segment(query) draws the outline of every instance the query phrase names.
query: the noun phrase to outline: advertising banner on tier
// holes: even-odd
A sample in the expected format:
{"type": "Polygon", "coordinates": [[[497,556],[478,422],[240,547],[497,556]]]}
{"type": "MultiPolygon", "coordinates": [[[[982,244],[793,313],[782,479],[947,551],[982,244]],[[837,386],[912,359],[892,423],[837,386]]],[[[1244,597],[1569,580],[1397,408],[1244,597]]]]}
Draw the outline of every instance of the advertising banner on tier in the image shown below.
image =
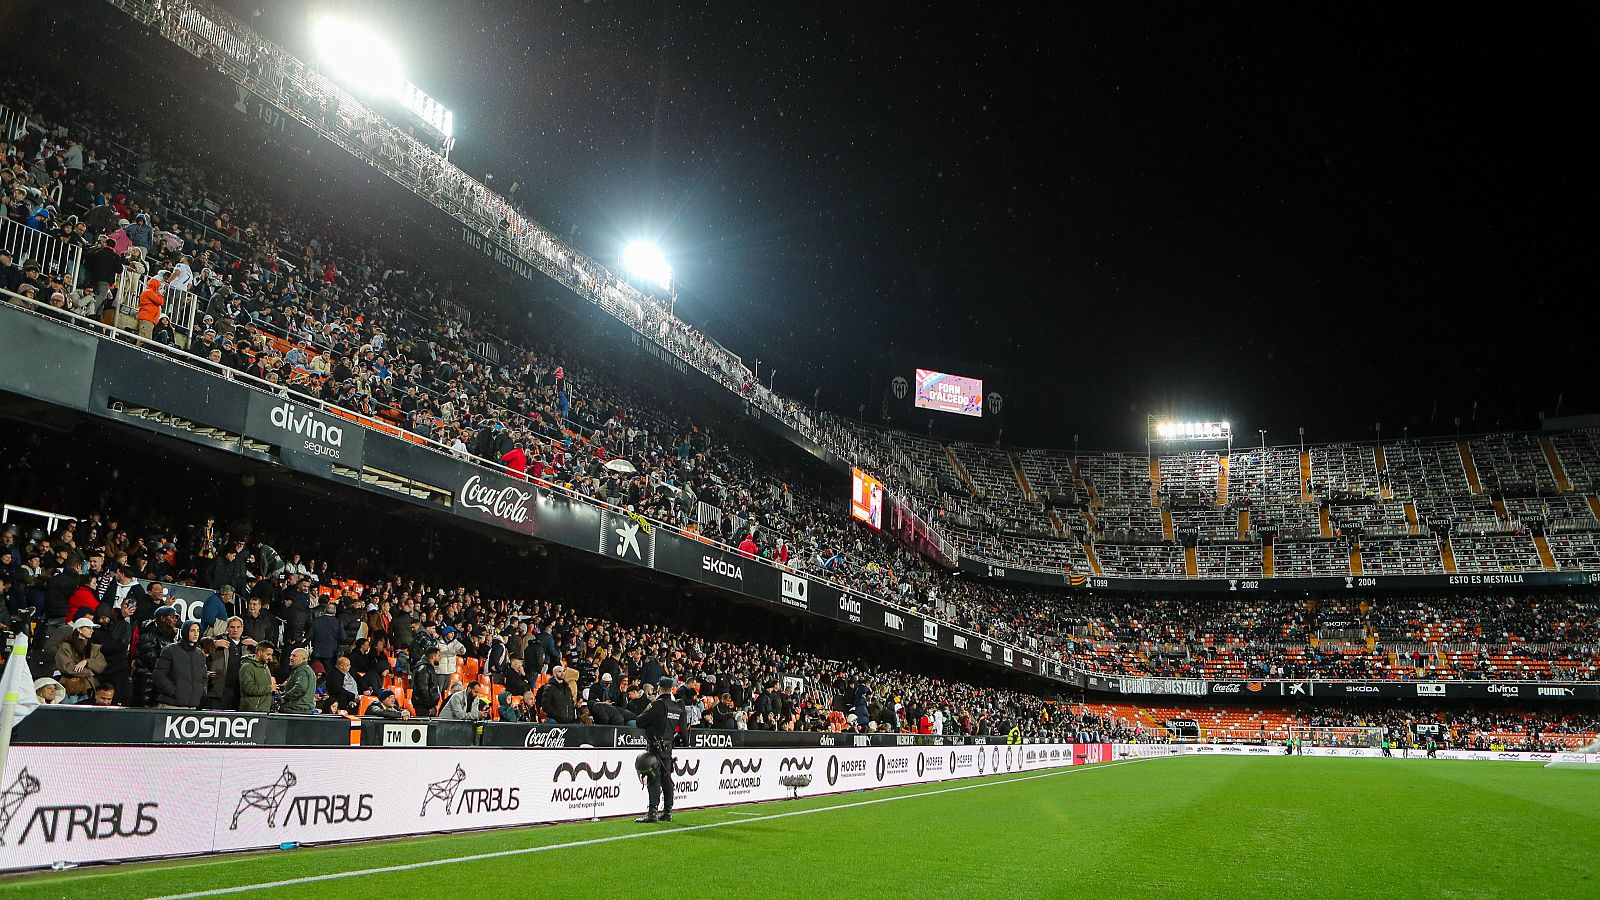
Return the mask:
{"type": "Polygon", "coordinates": [[[1209,682],[1197,679],[1091,675],[1083,674],[1076,680],[1087,690],[1127,694],[1195,696],[1250,699],[1275,698],[1417,699],[1548,701],[1600,701],[1600,683],[1588,682],[1432,681],[1343,681],[1331,680],[1271,681],[1229,681],[1209,682]]]}
{"type": "Polygon", "coordinates": [[[1577,586],[1600,584],[1600,572],[1544,572],[1402,575],[1350,575],[1229,578],[1134,578],[1020,568],[993,561],[964,556],[958,561],[962,573],[985,579],[1043,586],[1070,586],[1105,591],[1150,592],[1226,592],[1319,591],[1334,592],[1372,590],[1577,586]]]}
{"type": "MultiPolygon", "coordinates": [[[[635,749],[520,750],[481,748],[122,748],[108,756],[104,748],[14,747],[0,807],[0,869],[40,868],[59,862],[94,862],[273,847],[289,842],[319,843],[640,814],[646,806],[646,792],[634,770],[635,749]],[[99,772],[89,783],[59,772],[99,772]]],[[[673,768],[677,809],[785,799],[796,790],[781,783],[786,776],[810,776],[800,797],[985,775],[1029,772],[1113,759],[1111,745],[1040,744],[1011,746],[704,750],[683,749],[674,753],[673,768]]]]}
{"type": "Polygon", "coordinates": [[[359,470],[362,465],[362,449],[369,429],[345,417],[333,415],[301,402],[250,390],[245,429],[246,436],[279,448],[279,457],[287,466],[325,476],[333,465],[359,470]]]}

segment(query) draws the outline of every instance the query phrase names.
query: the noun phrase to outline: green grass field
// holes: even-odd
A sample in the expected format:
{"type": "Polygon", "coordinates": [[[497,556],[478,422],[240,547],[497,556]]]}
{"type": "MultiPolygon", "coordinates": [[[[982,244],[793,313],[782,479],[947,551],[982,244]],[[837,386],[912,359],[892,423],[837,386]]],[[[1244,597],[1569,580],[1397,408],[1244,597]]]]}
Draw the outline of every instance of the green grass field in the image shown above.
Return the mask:
{"type": "Polygon", "coordinates": [[[329,878],[223,894],[255,897],[626,896],[673,898],[711,896],[813,897],[851,893],[932,898],[1109,896],[1326,897],[1600,897],[1600,771],[1490,762],[1193,757],[1152,760],[678,814],[670,825],[644,826],[619,820],[72,871],[0,880],[0,897],[110,900],[215,891],[322,876],[329,878]],[[368,874],[357,872],[429,861],[439,865],[368,874]]]}

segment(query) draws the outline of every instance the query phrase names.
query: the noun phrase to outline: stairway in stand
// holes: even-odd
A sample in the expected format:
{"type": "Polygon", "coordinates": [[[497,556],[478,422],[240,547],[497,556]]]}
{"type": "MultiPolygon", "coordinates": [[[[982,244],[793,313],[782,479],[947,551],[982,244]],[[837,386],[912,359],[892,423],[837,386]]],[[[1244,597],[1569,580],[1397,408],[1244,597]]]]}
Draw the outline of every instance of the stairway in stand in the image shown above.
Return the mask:
{"type": "Polygon", "coordinates": [[[1542,563],[1545,570],[1550,571],[1556,571],[1558,567],[1545,535],[1534,535],[1534,542],[1542,563]]]}
{"type": "Polygon", "coordinates": [[[1440,541],[1440,550],[1444,571],[1449,574],[1455,574],[1457,571],[1456,563],[1451,542],[1447,536],[1440,541]]]}
{"type": "Polygon", "coordinates": [[[1484,492],[1468,442],[1462,440],[1458,445],[1462,464],[1471,494],[1480,494],[1484,492]]]}

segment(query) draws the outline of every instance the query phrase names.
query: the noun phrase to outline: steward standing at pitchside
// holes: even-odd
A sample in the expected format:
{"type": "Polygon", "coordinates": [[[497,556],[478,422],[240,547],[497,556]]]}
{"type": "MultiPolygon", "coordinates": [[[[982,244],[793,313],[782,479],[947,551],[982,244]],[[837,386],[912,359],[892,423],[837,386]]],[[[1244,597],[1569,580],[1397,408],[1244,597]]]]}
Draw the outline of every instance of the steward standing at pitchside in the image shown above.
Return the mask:
{"type": "Polygon", "coordinates": [[[637,767],[646,780],[648,793],[648,813],[635,821],[642,823],[670,821],[674,798],[672,755],[673,740],[683,720],[684,710],[674,697],[675,681],[670,675],[658,679],[658,690],[654,698],[637,719],[637,727],[645,731],[647,750],[638,758],[637,767]]]}

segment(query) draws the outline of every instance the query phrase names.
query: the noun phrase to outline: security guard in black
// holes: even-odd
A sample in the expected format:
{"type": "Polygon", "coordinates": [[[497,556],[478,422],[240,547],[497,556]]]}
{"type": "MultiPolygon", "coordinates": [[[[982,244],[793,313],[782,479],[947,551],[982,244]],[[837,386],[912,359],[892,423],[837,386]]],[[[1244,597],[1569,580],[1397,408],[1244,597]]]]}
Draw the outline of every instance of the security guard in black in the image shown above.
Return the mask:
{"type": "Polygon", "coordinates": [[[636,821],[643,823],[670,821],[674,798],[672,755],[673,740],[683,722],[683,707],[673,698],[674,680],[670,677],[662,677],[658,682],[658,691],[652,701],[638,717],[637,726],[645,732],[648,752],[656,756],[661,765],[647,774],[648,808],[647,814],[636,821]]]}

